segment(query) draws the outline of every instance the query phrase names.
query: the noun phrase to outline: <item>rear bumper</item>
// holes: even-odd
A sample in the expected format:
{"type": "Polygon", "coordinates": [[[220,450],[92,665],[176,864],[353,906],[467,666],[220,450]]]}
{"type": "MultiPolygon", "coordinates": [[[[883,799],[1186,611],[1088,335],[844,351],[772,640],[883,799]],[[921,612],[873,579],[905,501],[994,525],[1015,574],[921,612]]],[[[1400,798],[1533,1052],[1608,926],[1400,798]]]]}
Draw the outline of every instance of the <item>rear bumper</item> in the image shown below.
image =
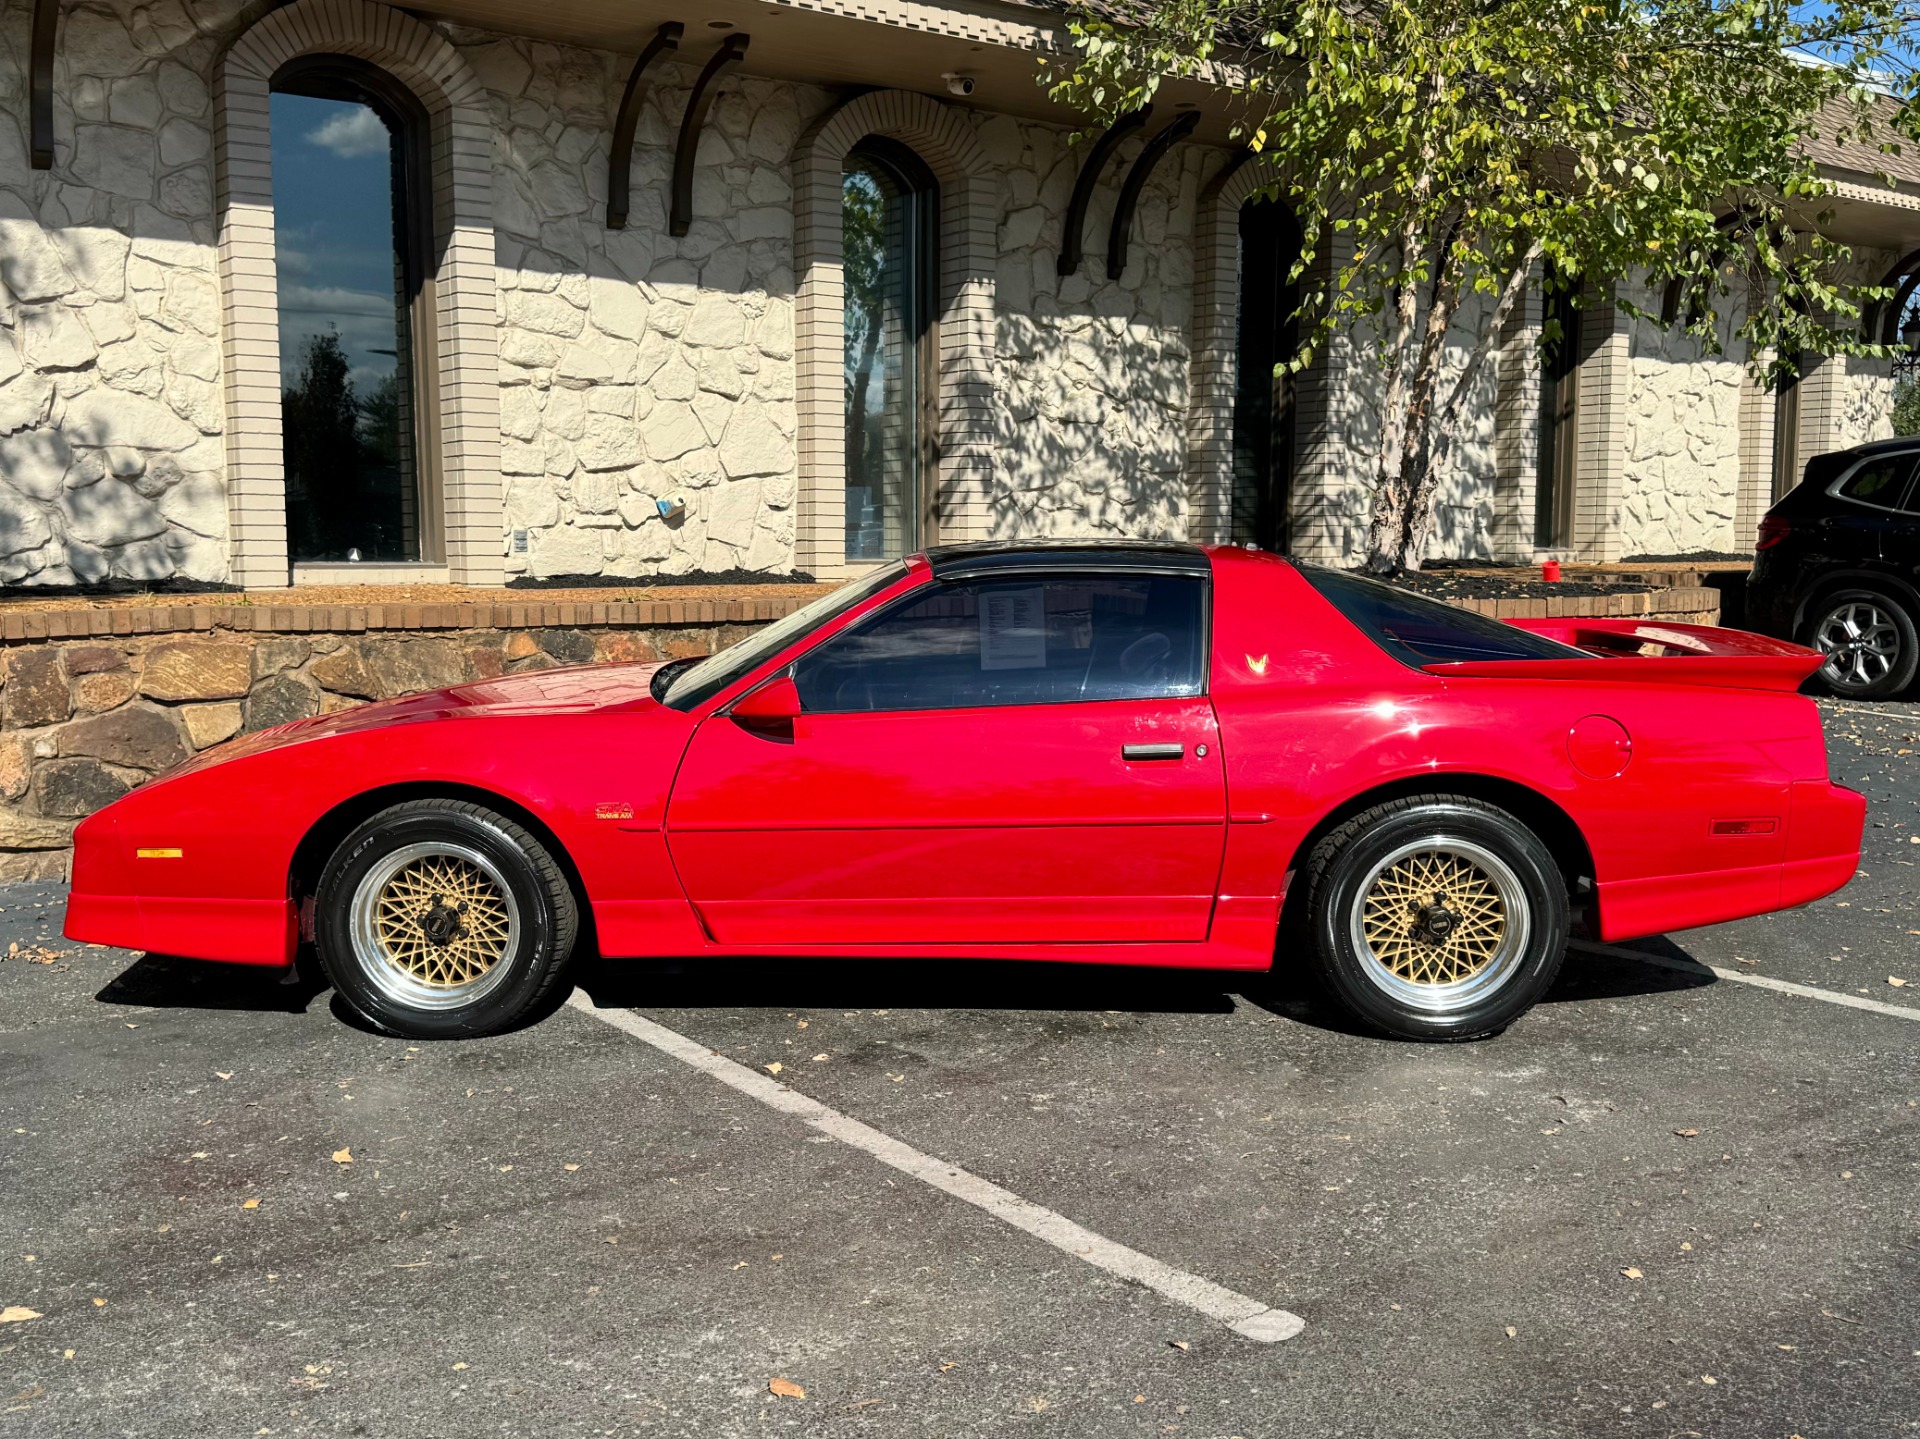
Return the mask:
{"type": "Polygon", "coordinates": [[[1599,883],[1598,888],[1601,938],[1616,941],[1717,923],[1810,903],[1843,887],[1857,871],[1866,809],[1866,798],[1853,790],[1822,780],[1793,783],[1783,861],[1765,865],[1599,883]]]}
{"type": "Polygon", "coordinates": [[[62,932],[74,940],[183,957],[280,968],[294,961],[298,935],[298,913],[291,900],[257,900],[113,895],[77,891],[69,894],[62,932]]]}

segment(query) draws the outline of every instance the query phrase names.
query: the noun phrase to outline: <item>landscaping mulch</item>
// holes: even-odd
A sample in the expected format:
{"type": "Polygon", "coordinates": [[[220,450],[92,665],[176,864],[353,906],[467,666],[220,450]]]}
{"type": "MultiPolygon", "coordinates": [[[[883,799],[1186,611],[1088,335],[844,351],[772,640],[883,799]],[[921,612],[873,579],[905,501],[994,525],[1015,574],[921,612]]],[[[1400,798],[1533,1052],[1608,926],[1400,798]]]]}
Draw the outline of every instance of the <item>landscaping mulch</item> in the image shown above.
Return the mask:
{"type": "Polygon", "coordinates": [[[1466,571],[1444,568],[1428,568],[1416,573],[1403,573],[1390,582],[1436,599],[1451,601],[1465,599],[1532,599],[1649,592],[1657,586],[1631,577],[1615,582],[1573,577],[1557,582],[1542,581],[1536,572],[1510,571],[1506,572],[1466,571]]]}

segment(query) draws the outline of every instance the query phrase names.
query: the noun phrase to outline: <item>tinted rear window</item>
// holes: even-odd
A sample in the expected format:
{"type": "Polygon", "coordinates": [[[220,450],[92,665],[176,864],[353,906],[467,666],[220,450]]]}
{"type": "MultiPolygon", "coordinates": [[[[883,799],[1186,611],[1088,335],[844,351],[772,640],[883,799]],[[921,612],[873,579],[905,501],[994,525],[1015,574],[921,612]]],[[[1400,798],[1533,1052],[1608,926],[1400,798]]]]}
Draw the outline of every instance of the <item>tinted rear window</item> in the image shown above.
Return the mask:
{"type": "Polygon", "coordinates": [[[1298,570],[1340,613],[1397,661],[1416,669],[1438,663],[1491,660],[1592,658],[1582,651],[1491,618],[1435,601],[1407,590],[1347,572],[1302,564],[1298,570]]]}
{"type": "Polygon", "coordinates": [[[1835,494],[1861,503],[1887,508],[1897,508],[1905,490],[1907,478],[1913,466],[1914,456],[1911,452],[1877,457],[1860,463],[1834,490],[1835,494]]]}

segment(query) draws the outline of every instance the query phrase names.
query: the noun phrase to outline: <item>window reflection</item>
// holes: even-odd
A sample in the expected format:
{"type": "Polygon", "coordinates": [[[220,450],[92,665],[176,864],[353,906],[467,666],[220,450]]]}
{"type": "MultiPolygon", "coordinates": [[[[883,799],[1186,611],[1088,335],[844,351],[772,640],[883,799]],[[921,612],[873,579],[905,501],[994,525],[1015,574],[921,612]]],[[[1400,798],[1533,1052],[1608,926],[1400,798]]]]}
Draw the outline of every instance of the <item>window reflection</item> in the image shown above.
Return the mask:
{"type": "Polygon", "coordinates": [[[1191,696],[1204,690],[1206,585],[1190,578],[1085,576],[1066,579],[1027,577],[929,585],[871,620],[858,623],[796,660],[793,673],[805,710],[810,713],[901,711],[1191,696]]]}
{"type": "Polygon", "coordinates": [[[891,142],[868,140],[849,154],[843,178],[843,215],[846,465],[846,560],[872,561],[907,553],[922,544],[922,491],[927,466],[925,407],[931,367],[930,325],[935,184],[913,152],[891,142]]]}
{"type": "Polygon", "coordinates": [[[423,558],[413,302],[419,290],[421,267],[414,250],[420,218],[413,200],[412,119],[359,82],[348,61],[338,70],[308,70],[278,82],[270,100],[288,545],[292,562],[411,561],[423,558]]]}

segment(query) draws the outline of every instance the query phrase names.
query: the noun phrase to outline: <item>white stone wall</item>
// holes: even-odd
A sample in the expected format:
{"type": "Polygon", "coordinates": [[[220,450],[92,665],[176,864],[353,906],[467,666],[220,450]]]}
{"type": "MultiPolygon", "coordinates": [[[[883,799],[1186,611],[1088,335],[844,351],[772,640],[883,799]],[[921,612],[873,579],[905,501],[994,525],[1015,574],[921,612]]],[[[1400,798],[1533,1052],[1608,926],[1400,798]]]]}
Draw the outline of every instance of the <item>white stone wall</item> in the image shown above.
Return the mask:
{"type": "MultiPolygon", "coordinates": [[[[1347,456],[1344,482],[1313,497],[1295,493],[1296,547],[1320,563],[1355,564],[1364,554],[1372,510],[1370,483],[1378,449],[1386,375],[1383,369],[1385,317],[1375,317],[1334,338],[1327,355],[1340,379],[1327,402],[1332,449],[1347,456]]],[[[1499,371],[1493,353],[1485,356],[1466,400],[1467,411],[1460,437],[1442,474],[1436,497],[1436,515],[1427,555],[1433,559],[1491,559],[1495,513],[1496,455],[1494,441],[1494,405],[1499,371]]],[[[1448,394],[1464,369],[1476,337],[1491,311],[1491,300],[1477,295],[1465,298],[1448,331],[1438,393],[1448,394]]]]}
{"type": "MultiPolygon", "coordinates": [[[[1740,480],[1740,402],[1747,348],[1734,335],[1745,318],[1735,296],[1723,300],[1717,335],[1719,352],[1709,354],[1706,342],[1682,329],[1637,320],[1630,323],[1625,453],[1618,522],[1621,554],[1673,555],[1703,550],[1730,551],[1740,546],[1734,532],[1740,480]]],[[[1658,315],[1664,292],[1641,285],[1627,291],[1639,308],[1658,315]]]]}
{"type": "MultiPolygon", "coordinates": [[[[725,76],[700,147],[691,234],[667,235],[671,151],[694,66],[657,64],[637,134],[629,227],[605,229],[606,154],[628,57],[452,28],[447,32],[487,88],[493,120],[504,499],[499,532],[510,570],[541,575],[792,569],[797,491],[792,158],[796,136],[836,100],[827,90],[736,75],[725,76]],[[685,516],[663,521],[655,501],[684,494],[685,516]]],[[[89,0],[63,7],[55,82],[57,163],[51,174],[28,169],[25,65],[30,25],[24,0],[0,0],[0,583],[224,578],[229,573],[209,87],[215,55],[240,26],[241,0],[89,0]]],[[[1106,230],[1121,180],[1144,139],[1136,136],[1110,164],[1087,218],[1081,272],[1056,275],[1063,214],[1085,151],[1058,127],[969,112],[992,169],[997,240],[992,531],[1002,537],[1079,533],[1182,536],[1187,525],[1184,476],[1196,195],[1220,154],[1183,144],[1162,161],[1140,201],[1125,275],[1105,279],[1106,230]]],[[[1624,552],[1733,547],[1741,355],[1703,357],[1694,341],[1637,327],[1632,337],[1621,519],[1624,552]]],[[[1378,428],[1378,343],[1366,329],[1335,343],[1343,379],[1328,400],[1331,444],[1348,462],[1336,481],[1296,500],[1303,543],[1329,559],[1356,555],[1367,525],[1366,477],[1378,428]]],[[[1494,513],[1493,365],[1473,395],[1469,432],[1442,486],[1433,556],[1489,557],[1494,513]]],[[[1836,441],[1848,444],[1887,433],[1890,387],[1882,363],[1849,361],[1838,379],[1836,441]]],[[[1457,366],[1485,306],[1472,306],[1449,343],[1457,366]]]]}
{"type": "Polygon", "coordinates": [[[1081,534],[1182,538],[1186,531],[1185,456],[1193,277],[1192,222],[1201,178],[1217,161],[1212,154],[1184,145],[1163,157],[1139,198],[1125,270],[1117,282],[1107,279],[1107,238],[1120,187],[1145,139],[1132,140],[1110,159],[1086,215],[1083,264],[1073,276],[1057,275],[1065,212],[1090,142],[1070,145],[1070,132],[1005,116],[986,116],[977,125],[982,146],[997,173],[999,214],[994,408],[998,470],[993,503],[993,534],[1000,539],[1081,534]]]}
{"type": "Polygon", "coordinates": [[[495,118],[496,202],[506,529],[528,531],[528,553],[508,552],[509,567],[540,575],[792,569],[796,487],[791,186],[787,166],[800,126],[829,103],[825,92],[738,76],[727,78],[700,141],[690,234],[668,235],[667,194],[678,121],[697,68],[657,63],[636,136],[629,221],[619,232],[604,226],[610,126],[630,60],[517,39],[461,35],[463,52],[488,90],[495,118]],[[685,515],[663,521],[655,501],[684,494],[685,515]]]}
{"type": "Polygon", "coordinates": [[[221,580],[227,574],[218,301],[213,240],[209,85],[214,39],[239,8],[228,0],[189,6],[170,0],[137,6],[122,0],[62,8],[55,78],[55,169],[39,173],[28,168],[26,67],[30,28],[26,6],[11,0],[0,5],[0,583],[56,584],[112,578],[221,580]]]}

